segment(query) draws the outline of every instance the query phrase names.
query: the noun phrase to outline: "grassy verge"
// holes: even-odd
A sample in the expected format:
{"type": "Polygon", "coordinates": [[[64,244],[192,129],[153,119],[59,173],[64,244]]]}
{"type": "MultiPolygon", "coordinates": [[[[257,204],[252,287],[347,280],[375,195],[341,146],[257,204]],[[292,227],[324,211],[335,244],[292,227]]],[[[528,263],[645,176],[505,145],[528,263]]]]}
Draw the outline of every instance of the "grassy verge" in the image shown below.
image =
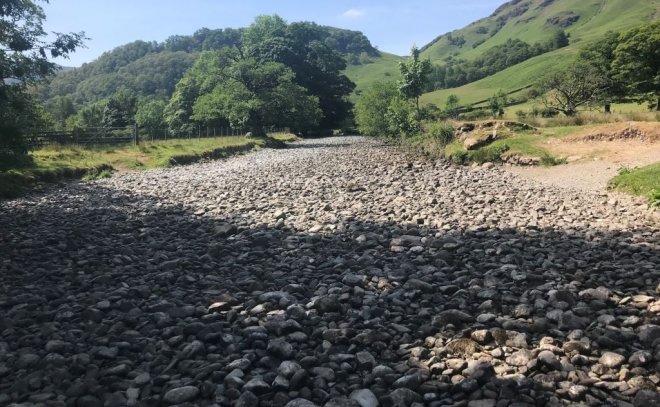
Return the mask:
{"type": "Polygon", "coordinates": [[[243,137],[224,137],[200,139],[177,139],[165,141],[144,142],[138,146],[106,147],[88,148],[69,146],[51,146],[33,152],[26,156],[4,155],[0,156],[0,198],[11,198],[19,196],[29,189],[40,188],[49,183],[58,182],[62,180],[79,178],[90,179],[109,177],[113,171],[119,171],[169,167],[175,165],[186,164],[206,159],[216,159],[258,148],[278,146],[279,143],[297,140],[295,136],[286,134],[277,134],[268,139],[250,139],[243,137]]]}
{"type": "Polygon", "coordinates": [[[631,169],[626,168],[622,168],[617,176],[610,180],[609,185],[610,188],[626,193],[647,197],[652,205],[656,207],[660,207],[660,163],[656,163],[644,167],[631,169]]]}

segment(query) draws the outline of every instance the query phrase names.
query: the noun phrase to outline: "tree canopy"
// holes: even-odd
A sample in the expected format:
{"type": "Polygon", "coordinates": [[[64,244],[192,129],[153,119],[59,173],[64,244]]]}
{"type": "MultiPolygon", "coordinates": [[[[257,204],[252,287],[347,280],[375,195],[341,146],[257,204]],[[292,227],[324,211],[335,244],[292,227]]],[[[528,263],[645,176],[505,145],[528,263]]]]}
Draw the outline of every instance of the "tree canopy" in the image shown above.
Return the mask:
{"type": "Polygon", "coordinates": [[[614,58],[612,65],[616,78],[625,83],[630,93],[636,95],[637,99],[641,101],[656,102],[656,110],[660,110],[660,21],[654,21],[622,34],[618,45],[614,51],[614,58]]]}
{"type": "Polygon", "coordinates": [[[431,63],[429,58],[420,61],[420,50],[414,45],[411,50],[411,55],[409,60],[400,62],[399,67],[402,77],[399,83],[399,90],[406,98],[415,100],[417,110],[419,110],[419,97],[423,94],[425,86],[428,80],[428,76],[431,72],[431,63]]]}
{"type": "Polygon", "coordinates": [[[35,122],[36,107],[27,92],[28,87],[42,80],[56,71],[57,65],[49,61],[48,57],[65,57],[82,45],[85,38],[84,33],[53,33],[55,39],[47,40],[47,34],[42,27],[46,17],[43,10],[36,1],[24,0],[3,0],[0,4],[0,144],[7,145],[19,143],[21,130],[35,122]]]}
{"type": "Polygon", "coordinates": [[[208,93],[203,93],[193,104],[193,118],[199,121],[211,121],[226,118],[233,127],[243,128],[247,127],[256,136],[264,136],[264,126],[288,126],[295,130],[307,129],[317,124],[321,114],[316,97],[309,95],[305,89],[294,82],[294,74],[292,70],[281,63],[273,62],[260,63],[251,58],[233,61],[225,55],[218,55],[220,73],[217,78],[217,85],[208,93]]]}

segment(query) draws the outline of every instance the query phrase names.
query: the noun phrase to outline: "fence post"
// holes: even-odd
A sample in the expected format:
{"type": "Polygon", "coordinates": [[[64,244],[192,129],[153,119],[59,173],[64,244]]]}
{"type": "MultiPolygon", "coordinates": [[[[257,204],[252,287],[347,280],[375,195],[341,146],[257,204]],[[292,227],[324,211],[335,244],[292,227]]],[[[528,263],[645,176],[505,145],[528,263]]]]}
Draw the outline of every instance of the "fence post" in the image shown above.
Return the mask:
{"type": "Polygon", "coordinates": [[[136,147],[139,143],[138,128],[137,124],[134,124],[133,128],[133,132],[134,144],[136,147]]]}

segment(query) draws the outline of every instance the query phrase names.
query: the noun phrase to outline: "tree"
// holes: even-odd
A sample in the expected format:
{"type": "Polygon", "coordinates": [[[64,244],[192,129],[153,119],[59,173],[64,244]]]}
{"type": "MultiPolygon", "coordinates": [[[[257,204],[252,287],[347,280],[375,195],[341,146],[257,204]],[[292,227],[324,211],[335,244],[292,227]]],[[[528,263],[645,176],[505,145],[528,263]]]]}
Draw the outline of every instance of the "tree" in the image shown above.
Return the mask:
{"type": "Polygon", "coordinates": [[[500,90],[489,99],[489,106],[494,117],[502,117],[504,114],[504,108],[506,107],[508,100],[506,93],[502,90],[500,90]]]}
{"type": "Polygon", "coordinates": [[[49,61],[47,57],[65,57],[82,45],[85,38],[83,32],[64,34],[55,32],[53,41],[46,41],[46,33],[43,28],[43,23],[46,17],[43,10],[36,1],[24,0],[3,0],[0,4],[0,145],[11,146],[21,144],[21,132],[39,109],[34,106],[34,102],[27,92],[28,88],[56,71],[56,64],[49,61]]]}
{"type": "Polygon", "coordinates": [[[138,104],[137,110],[135,116],[135,123],[139,126],[152,132],[162,128],[164,121],[164,112],[166,104],[165,101],[156,99],[146,99],[141,101],[138,104]]]}
{"type": "Polygon", "coordinates": [[[108,100],[103,113],[103,127],[125,127],[135,123],[135,116],[137,109],[137,98],[133,92],[125,88],[120,90],[108,100]]]}
{"type": "Polygon", "coordinates": [[[660,111],[660,21],[653,21],[642,26],[631,30],[621,35],[619,44],[614,51],[614,59],[612,63],[613,70],[616,72],[615,77],[625,83],[630,93],[634,95],[639,102],[647,101],[651,104],[655,102],[656,109],[660,111]]]}
{"type": "Polygon", "coordinates": [[[445,112],[451,117],[455,119],[458,118],[459,110],[460,104],[459,106],[460,101],[458,97],[454,94],[450,94],[452,95],[449,95],[446,101],[445,108],[445,112]]]}
{"type": "Polygon", "coordinates": [[[615,52],[620,40],[620,34],[615,32],[610,31],[597,41],[584,48],[579,55],[579,60],[581,63],[590,64],[596,69],[600,71],[600,75],[608,81],[608,85],[601,96],[604,107],[605,113],[610,113],[611,109],[611,103],[624,97],[627,91],[623,83],[616,76],[617,72],[613,69],[612,65],[615,56],[615,52]]]}
{"type": "Polygon", "coordinates": [[[265,136],[264,126],[287,126],[296,131],[312,127],[317,124],[321,116],[318,98],[307,93],[306,89],[295,83],[293,71],[281,63],[273,62],[262,63],[250,58],[242,60],[226,52],[218,58],[220,72],[217,84],[211,92],[203,94],[198,98],[193,107],[193,118],[199,121],[216,120],[222,118],[228,119],[232,126],[242,128],[247,127],[254,136],[265,136]]]}
{"type": "Polygon", "coordinates": [[[419,112],[419,98],[423,93],[429,76],[432,71],[432,66],[429,58],[420,61],[420,50],[414,45],[411,50],[411,56],[407,61],[398,63],[402,78],[399,85],[399,89],[404,96],[409,99],[414,99],[417,110],[419,112]]]}
{"type": "Polygon", "coordinates": [[[355,106],[355,118],[359,132],[365,136],[382,137],[391,136],[388,124],[384,119],[387,113],[391,100],[398,95],[397,85],[393,82],[376,82],[360,94],[355,106]]]}
{"type": "Polygon", "coordinates": [[[313,23],[305,22],[288,24],[278,15],[258,17],[253,24],[244,31],[244,45],[242,56],[254,58],[257,62],[276,62],[284,64],[295,73],[294,81],[319,99],[319,104],[323,114],[318,126],[325,129],[336,128],[351,114],[352,105],[348,97],[356,86],[341,72],[346,68],[346,62],[341,55],[328,46],[324,40],[325,33],[323,28],[313,23]]]}
{"type": "Polygon", "coordinates": [[[411,137],[418,134],[421,129],[420,121],[418,117],[418,112],[416,108],[412,103],[410,99],[404,98],[399,95],[395,95],[390,101],[385,117],[387,121],[390,135],[398,136],[411,137]]]}
{"type": "Polygon", "coordinates": [[[602,102],[603,98],[608,86],[607,78],[603,76],[601,71],[591,65],[578,62],[572,65],[567,69],[551,73],[542,81],[542,85],[544,92],[543,102],[547,108],[563,113],[567,116],[574,116],[580,107],[592,107],[602,102]]]}

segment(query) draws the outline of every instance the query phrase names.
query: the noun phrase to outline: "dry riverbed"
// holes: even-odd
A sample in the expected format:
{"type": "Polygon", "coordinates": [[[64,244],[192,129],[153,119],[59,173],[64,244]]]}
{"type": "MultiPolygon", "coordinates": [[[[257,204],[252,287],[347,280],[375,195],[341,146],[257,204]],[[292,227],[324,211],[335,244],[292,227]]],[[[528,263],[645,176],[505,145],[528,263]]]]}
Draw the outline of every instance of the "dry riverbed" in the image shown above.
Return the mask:
{"type": "Polygon", "coordinates": [[[660,404],[660,235],[658,217],[636,199],[559,188],[531,181],[498,169],[467,168],[429,162],[410,162],[396,150],[363,139],[346,137],[302,142],[287,150],[268,150],[220,161],[170,169],[125,173],[106,180],[77,183],[39,195],[0,204],[0,405],[99,406],[217,405],[224,406],[538,406],[584,403],[590,405],[647,406],[660,404]]]}

